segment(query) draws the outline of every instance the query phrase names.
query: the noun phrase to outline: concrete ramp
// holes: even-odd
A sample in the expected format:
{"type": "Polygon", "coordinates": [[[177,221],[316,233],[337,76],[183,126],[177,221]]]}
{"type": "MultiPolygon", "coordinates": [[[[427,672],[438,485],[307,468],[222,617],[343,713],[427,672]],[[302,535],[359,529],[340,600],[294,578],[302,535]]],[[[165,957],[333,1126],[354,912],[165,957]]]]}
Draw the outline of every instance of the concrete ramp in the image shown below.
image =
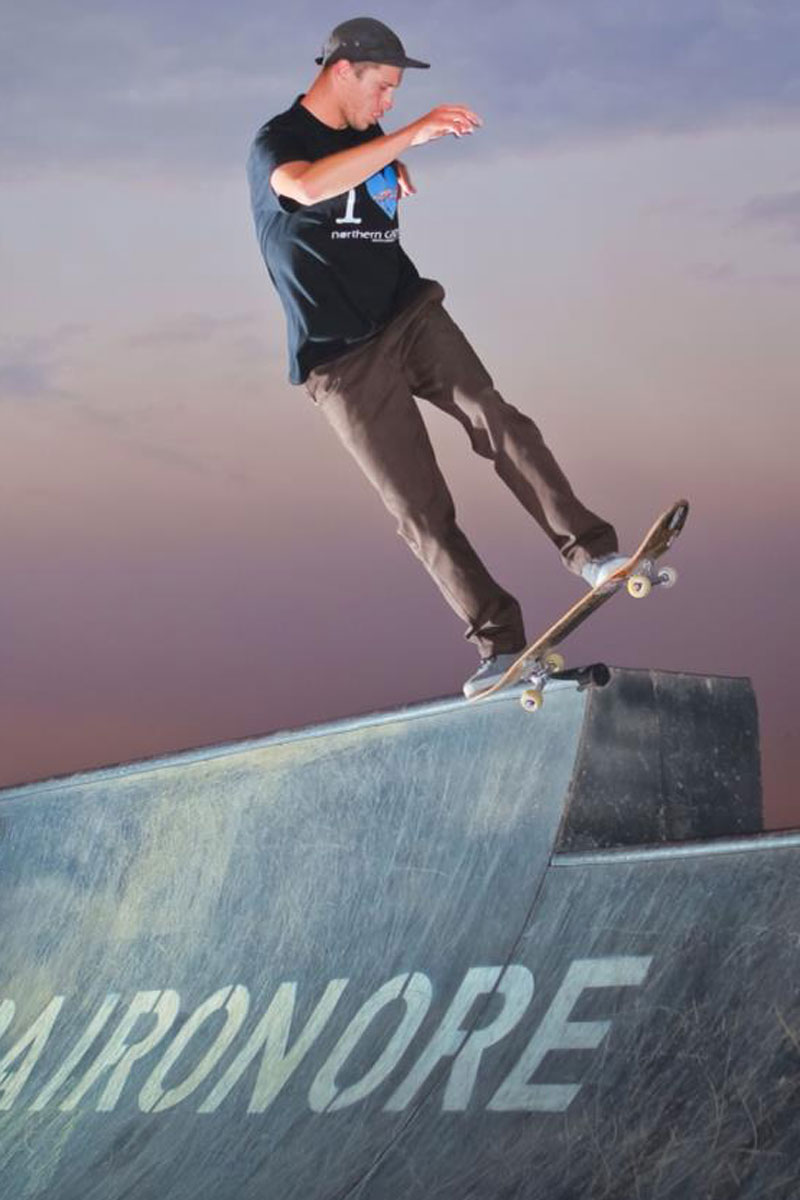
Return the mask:
{"type": "Polygon", "coordinates": [[[800,836],[762,836],[756,707],[747,681],[615,670],[607,686],[555,685],[534,717],[506,695],[476,706],[450,701],[0,793],[0,1195],[20,1200],[375,1200],[382,1198],[529,1200],[789,1199],[798,1193],[800,1082],[800,836]]]}

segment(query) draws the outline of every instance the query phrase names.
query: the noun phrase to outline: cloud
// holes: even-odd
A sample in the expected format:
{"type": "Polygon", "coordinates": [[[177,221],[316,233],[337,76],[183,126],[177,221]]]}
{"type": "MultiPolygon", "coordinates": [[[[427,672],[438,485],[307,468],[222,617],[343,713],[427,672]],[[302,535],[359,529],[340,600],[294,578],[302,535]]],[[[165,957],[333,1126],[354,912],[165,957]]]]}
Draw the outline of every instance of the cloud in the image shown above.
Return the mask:
{"type": "Polygon", "coordinates": [[[796,190],[755,197],[745,205],[742,211],[742,218],[745,223],[764,226],[774,229],[794,241],[800,241],[800,190],[796,190]]]}
{"type": "Polygon", "coordinates": [[[729,262],[720,263],[716,262],[701,262],[694,265],[690,271],[691,276],[699,282],[716,284],[729,282],[737,279],[737,269],[729,262]]]}
{"type": "Polygon", "coordinates": [[[731,284],[751,289],[755,286],[784,289],[794,289],[800,287],[800,272],[743,272],[730,262],[717,263],[711,262],[699,262],[689,269],[689,274],[696,282],[713,285],[726,285],[731,284]]]}
{"type": "MultiPolygon", "coordinates": [[[[230,468],[223,459],[186,447],[184,441],[167,444],[157,427],[153,435],[147,433],[148,419],[162,411],[162,404],[122,403],[112,397],[98,404],[79,390],[62,386],[60,376],[75,366],[75,357],[70,352],[72,344],[84,341],[92,333],[88,325],[64,323],[45,336],[9,339],[0,338],[0,406],[31,414],[37,420],[46,420],[50,426],[56,412],[65,429],[91,430],[131,457],[194,476],[217,476],[237,485],[247,480],[244,473],[230,468]]],[[[247,330],[257,319],[247,314],[219,319],[190,315],[127,341],[129,346],[205,341],[223,334],[234,334],[233,344],[250,349],[247,330]]],[[[264,347],[258,342],[257,347],[264,358],[264,347]]]]}
{"type": "Polygon", "coordinates": [[[0,404],[15,407],[19,410],[44,414],[50,419],[53,405],[72,422],[76,420],[114,434],[124,434],[128,427],[128,420],[117,411],[101,409],[85,400],[80,393],[61,384],[60,378],[74,363],[69,354],[69,344],[84,337],[89,327],[65,323],[46,336],[11,339],[0,339],[0,404]]]}
{"type": "MultiPolygon", "coordinates": [[[[380,16],[396,27],[409,51],[432,61],[431,72],[408,72],[397,103],[400,124],[442,101],[472,103],[487,120],[481,153],[640,131],[668,131],[800,119],[800,83],[796,67],[800,30],[800,5],[790,0],[676,0],[657,4],[628,0],[511,0],[490,29],[484,0],[385,0],[380,16]]],[[[331,6],[322,0],[293,0],[292,5],[269,5],[260,0],[235,0],[224,6],[210,0],[83,1],[80,6],[63,6],[59,0],[35,0],[14,7],[4,22],[5,57],[0,62],[0,100],[5,118],[0,167],[6,175],[102,163],[104,168],[207,174],[213,170],[240,170],[251,134],[265,117],[288,106],[314,75],[313,58],[332,23],[331,6]]],[[[464,148],[448,141],[445,156],[464,148]]]]}
{"type": "Polygon", "coordinates": [[[112,440],[131,454],[147,460],[195,474],[208,473],[208,462],[178,446],[171,447],[141,433],[140,422],[136,417],[117,408],[101,407],[84,399],[80,394],[58,385],[58,376],[67,364],[61,351],[64,343],[83,331],[83,327],[63,326],[48,338],[34,338],[0,341],[0,405],[13,405],[22,410],[51,414],[43,405],[58,403],[61,412],[69,424],[92,428],[112,440]]]}
{"type": "Polygon", "coordinates": [[[800,288],[800,272],[787,272],[783,273],[777,273],[767,274],[760,276],[758,281],[777,287],[787,289],[793,289],[800,288]]]}
{"type": "Polygon", "coordinates": [[[72,394],[58,383],[58,376],[63,367],[62,348],[65,343],[84,332],[84,327],[75,325],[64,325],[48,337],[35,337],[11,339],[0,339],[0,403],[20,403],[27,404],[66,400],[72,398],[72,394]]]}
{"type": "Polygon", "coordinates": [[[219,318],[206,314],[195,314],[189,313],[162,323],[140,334],[135,335],[127,340],[127,345],[134,348],[169,347],[192,345],[205,345],[213,340],[233,334],[238,336],[247,335],[257,321],[253,314],[219,318]]]}
{"type": "Polygon", "coordinates": [[[49,364],[25,357],[13,357],[0,362],[0,400],[20,400],[41,399],[45,397],[53,398],[62,394],[53,385],[50,377],[49,364]]]}
{"type": "MultiPolygon", "coordinates": [[[[0,57],[0,101],[4,114],[4,132],[0,147],[0,169],[7,175],[25,175],[47,169],[70,170],[102,162],[105,169],[158,168],[207,174],[210,167],[239,166],[254,128],[263,119],[265,94],[280,83],[281,56],[275,50],[275,34],[282,18],[273,18],[270,7],[257,2],[233,3],[229,9],[203,0],[163,3],[159,0],[143,0],[138,4],[84,0],[80,6],[63,6],[59,0],[38,0],[16,8],[4,20],[4,51],[0,57]]],[[[288,53],[297,61],[299,48],[288,53]]]]}

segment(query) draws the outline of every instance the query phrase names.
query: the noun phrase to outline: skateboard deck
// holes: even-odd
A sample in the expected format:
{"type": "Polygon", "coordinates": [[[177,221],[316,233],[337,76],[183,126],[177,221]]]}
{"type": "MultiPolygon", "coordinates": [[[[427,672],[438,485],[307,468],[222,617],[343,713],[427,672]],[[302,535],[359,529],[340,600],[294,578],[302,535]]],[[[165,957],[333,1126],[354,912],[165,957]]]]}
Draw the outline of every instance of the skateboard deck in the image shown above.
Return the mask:
{"type": "Polygon", "coordinates": [[[671,568],[657,569],[654,564],[670,547],[683,528],[689,511],[689,502],[681,498],[660,515],[647,532],[633,555],[603,583],[587,592],[538,638],[527,646],[498,681],[469,699],[480,700],[521,682],[529,682],[532,686],[521,696],[521,704],[528,710],[538,709],[542,702],[542,690],[549,678],[563,673],[564,659],[553,651],[595,611],[626,586],[630,595],[639,598],[647,597],[654,585],[673,586],[678,574],[671,568]]]}

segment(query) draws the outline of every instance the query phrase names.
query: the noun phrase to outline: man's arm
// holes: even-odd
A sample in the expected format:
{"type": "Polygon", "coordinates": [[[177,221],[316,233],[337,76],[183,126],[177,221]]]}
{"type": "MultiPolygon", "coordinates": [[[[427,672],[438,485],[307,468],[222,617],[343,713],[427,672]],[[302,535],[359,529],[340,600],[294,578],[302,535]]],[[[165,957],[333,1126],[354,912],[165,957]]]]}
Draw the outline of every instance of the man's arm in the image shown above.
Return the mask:
{"type": "Polygon", "coordinates": [[[315,204],[347,192],[396,159],[405,149],[431,141],[450,133],[460,137],[482,123],[476,114],[461,106],[440,106],[425,116],[394,133],[379,137],[363,144],[313,162],[295,161],[282,164],[271,173],[270,182],[274,191],[303,205],[315,204]]]}
{"type": "Polygon", "coordinates": [[[412,183],[408,169],[404,163],[399,160],[396,160],[397,175],[400,195],[401,198],[416,194],[417,190],[412,183]]]}

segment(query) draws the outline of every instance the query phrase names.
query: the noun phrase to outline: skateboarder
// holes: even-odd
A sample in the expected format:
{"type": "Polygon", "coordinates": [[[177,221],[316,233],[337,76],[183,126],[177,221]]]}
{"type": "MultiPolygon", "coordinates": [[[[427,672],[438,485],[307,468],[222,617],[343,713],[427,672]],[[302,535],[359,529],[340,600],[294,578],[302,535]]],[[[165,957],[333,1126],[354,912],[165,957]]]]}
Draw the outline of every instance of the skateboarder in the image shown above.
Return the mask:
{"type": "Polygon", "coordinates": [[[486,459],[558,549],[564,563],[593,587],[623,562],[613,527],[580,503],[532,420],[502,399],[483,364],[443,306],[445,293],[439,282],[421,277],[399,243],[398,201],[416,192],[400,154],[449,134],[469,135],[483,123],[477,114],[462,105],[444,104],[389,135],[380,126],[407,68],[427,69],[430,64],[408,57],[398,36],[379,20],[358,17],[335,27],[316,62],[321,69],[305,94],[258,130],[247,163],[256,233],[269,274],[281,298],[287,321],[290,382],[303,386],[396,519],[398,532],[429,572],[450,605],[467,624],[466,637],[476,646],[482,662],[463,688],[467,697],[493,684],[527,643],[519,603],[493,579],[457,524],[452,497],[440,471],[415,398],[426,400],[461,423],[476,453],[486,459]]]}

